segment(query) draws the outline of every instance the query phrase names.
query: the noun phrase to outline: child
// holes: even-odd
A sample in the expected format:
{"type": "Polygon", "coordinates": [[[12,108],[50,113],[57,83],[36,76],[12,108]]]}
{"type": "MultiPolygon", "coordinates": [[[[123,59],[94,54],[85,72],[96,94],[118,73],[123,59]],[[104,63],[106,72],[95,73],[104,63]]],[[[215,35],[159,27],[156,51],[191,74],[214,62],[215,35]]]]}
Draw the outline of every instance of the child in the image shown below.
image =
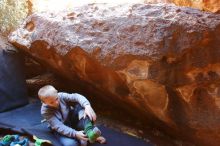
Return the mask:
{"type": "Polygon", "coordinates": [[[101,136],[101,133],[99,129],[92,124],[96,119],[96,115],[89,102],[85,97],[81,95],[76,93],[72,94],[61,92],[58,93],[54,87],[50,85],[46,85],[38,91],[38,95],[43,104],[41,108],[41,113],[43,117],[48,123],[54,134],[62,145],[67,146],[74,146],[87,145],[88,139],[91,144],[96,141],[100,143],[105,143],[105,138],[101,136]]]}

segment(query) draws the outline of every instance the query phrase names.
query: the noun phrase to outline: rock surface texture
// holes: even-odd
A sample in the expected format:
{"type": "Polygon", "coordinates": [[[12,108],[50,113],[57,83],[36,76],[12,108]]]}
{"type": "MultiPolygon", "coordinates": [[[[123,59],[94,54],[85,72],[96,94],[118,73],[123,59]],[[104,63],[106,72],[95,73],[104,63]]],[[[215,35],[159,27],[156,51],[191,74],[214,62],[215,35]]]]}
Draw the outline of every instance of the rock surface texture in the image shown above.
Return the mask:
{"type": "Polygon", "coordinates": [[[138,118],[155,123],[171,134],[182,136],[194,141],[198,144],[213,146],[220,144],[220,34],[220,15],[183,7],[178,7],[166,4],[132,4],[115,6],[103,4],[91,4],[81,7],[74,8],[72,12],[65,12],[57,14],[40,13],[31,15],[21,27],[12,33],[9,37],[11,43],[31,55],[45,65],[47,65],[54,71],[72,81],[74,85],[79,87],[96,99],[126,109],[131,113],[135,114],[138,118]]]}
{"type": "Polygon", "coordinates": [[[169,0],[179,6],[186,6],[201,9],[199,10],[204,10],[216,13],[220,13],[220,1],[218,0],[169,0]]]}
{"type": "Polygon", "coordinates": [[[183,6],[195,8],[206,11],[209,11],[215,13],[220,13],[220,1],[218,0],[143,0],[144,3],[173,3],[177,5],[178,6],[183,6]]]}

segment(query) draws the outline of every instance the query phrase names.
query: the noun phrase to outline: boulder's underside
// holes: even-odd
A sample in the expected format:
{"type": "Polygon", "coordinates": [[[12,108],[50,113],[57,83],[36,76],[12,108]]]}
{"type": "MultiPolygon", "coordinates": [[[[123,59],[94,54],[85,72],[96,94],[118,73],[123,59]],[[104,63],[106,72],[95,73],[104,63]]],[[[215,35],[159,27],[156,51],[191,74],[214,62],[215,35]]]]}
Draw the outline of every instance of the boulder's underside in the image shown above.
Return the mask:
{"type": "Polygon", "coordinates": [[[119,6],[103,4],[90,4],[85,6],[74,8],[72,12],[64,12],[56,14],[52,13],[40,13],[34,14],[27,18],[24,24],[9,36],[9,41],[20,49],[30,54],[40,62],[49,67],[55,72],[65,77],[71,81],[86,92],[92,94],[94,98],[125,109],[134,114],[141,119],[148,121],[159,123],[161,127],[167,130],[167,132],[184,136],[197,143],[203,145],[218,145],[220,142],[220,31],[220,15],[183,7],[177,7],[173,5],[165,4],[128,4],[119,6]]]}

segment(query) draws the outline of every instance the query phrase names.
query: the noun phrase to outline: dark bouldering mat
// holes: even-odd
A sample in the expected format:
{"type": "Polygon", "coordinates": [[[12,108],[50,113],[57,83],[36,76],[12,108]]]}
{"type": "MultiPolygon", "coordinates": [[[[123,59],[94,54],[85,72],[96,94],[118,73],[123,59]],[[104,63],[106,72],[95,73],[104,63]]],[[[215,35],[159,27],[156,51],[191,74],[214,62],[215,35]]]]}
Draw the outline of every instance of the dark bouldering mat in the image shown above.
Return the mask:
{"type": "Polygon", "coordinates": [[[22,106],[28,103],[26,86],[24,74],[24,60],[21,54],[13,47],[9,44],[8,44],[6,39],[1,36],[0,37],[0,106],[0,112],[2,112],[16,108],[20,106],[22,106]]]}
{"type": "MultiPolygon", "coordinates": [[[[17,109],[2,113],[0,113],[0,130],[5,130],[5,129],[26,134],[32,135],[36,135],[37,137],[50,140],[53,144],[55,146],[60,146],[60,144],[55,138],[52,134],[47,127],[46,123],[41,123],[42,117],[41,119],[40,110],[41,102],[36,102],[17,109]]],[[[148,143],[140,139],[127,135],[111,129],[101,125],[99,126],[98,126],[101,130],[103,134],[107,139],[107,144],[104,145],[106,146],[153,146],[153,144],[148,143]]],[[[90,146],[101,146],[101,144],[93,144],[90,146]]]]}

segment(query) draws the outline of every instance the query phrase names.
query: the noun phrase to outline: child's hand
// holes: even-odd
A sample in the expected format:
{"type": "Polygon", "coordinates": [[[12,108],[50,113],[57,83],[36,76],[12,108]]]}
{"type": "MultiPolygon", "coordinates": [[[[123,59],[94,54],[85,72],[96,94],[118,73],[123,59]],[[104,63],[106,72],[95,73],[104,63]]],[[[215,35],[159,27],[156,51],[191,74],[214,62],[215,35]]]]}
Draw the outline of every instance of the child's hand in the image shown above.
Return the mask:
{"type": "Polygon", "coordinates": [[[84,119],[86,116],[87,115],[90,119],[92,121],[96,121],[96,115],[94,111],[90,105],[86,105],[85,108],[84,119]]]}
{"type": "Polygon", "coordinates": [[[76,137],[79,141],[80,140],[88,141],[88,139],[86,135],[85,135],[83,131],[77,131],[76,133],[76,137]]]}

